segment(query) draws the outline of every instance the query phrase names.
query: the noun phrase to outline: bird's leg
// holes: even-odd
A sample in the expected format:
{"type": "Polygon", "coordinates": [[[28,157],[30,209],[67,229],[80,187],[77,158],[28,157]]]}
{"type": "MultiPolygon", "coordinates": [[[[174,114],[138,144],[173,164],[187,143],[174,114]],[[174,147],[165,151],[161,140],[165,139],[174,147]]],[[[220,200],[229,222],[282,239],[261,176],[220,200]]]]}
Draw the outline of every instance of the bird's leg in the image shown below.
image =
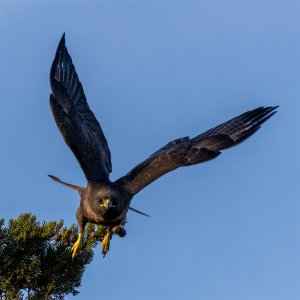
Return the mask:
{"type": "Polygon", "coordinates": [[[104,258],[105,256],[109,250],[110,245],[110,241],[112,234],[111,227],[108,227],[105,235],[102,241],[102,253],[104,258]]]}
{"type": "Polygon", "coordinates": [[[82,241],[85,225],[86,224],[79,224],[79,233],[78,237],[76,241],[72,247],[72,259],[76,256],[78,249],[81,247],[82,241]]]}

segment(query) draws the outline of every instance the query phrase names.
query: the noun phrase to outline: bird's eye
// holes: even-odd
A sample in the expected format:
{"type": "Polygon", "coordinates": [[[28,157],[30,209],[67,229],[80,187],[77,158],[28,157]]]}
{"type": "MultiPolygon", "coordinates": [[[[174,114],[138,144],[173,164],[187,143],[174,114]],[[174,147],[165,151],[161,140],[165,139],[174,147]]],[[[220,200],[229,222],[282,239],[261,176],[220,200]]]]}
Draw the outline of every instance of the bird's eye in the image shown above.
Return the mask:
{"type": "Polygon", "coordinates": [[[117,200],[115,199],[111,199],[112,205],[115,206],[117,205],[117,200]]]}

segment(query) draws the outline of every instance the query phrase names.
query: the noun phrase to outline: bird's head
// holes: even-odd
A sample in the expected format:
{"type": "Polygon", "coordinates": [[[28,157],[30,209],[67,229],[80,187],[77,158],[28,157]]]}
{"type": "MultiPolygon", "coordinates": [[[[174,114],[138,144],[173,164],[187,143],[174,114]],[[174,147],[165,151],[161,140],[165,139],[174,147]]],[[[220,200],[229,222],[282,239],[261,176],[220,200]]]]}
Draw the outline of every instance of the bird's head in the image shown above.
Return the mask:
{"type": "Polygon", "coordinates": [[[117,214],[121,212],[124,208],[124,202],[121,194],[117,191],[113,189],[107,188],[101,188],[97,190],[96,190],[92,197],[93,205],[94,209],[99,212],[103,214],[109,213],[117,214]]]}
{"type": "Polygon", "coordinates": [[[122,219],[126,214],[129,208],[131,197],[127,194],[123,192],[120,188],[112,183],[104,184],[88,184],[86,195],[83,195],[81,202],[86,203],[87,210],[90,209],[94,212],[94,214],[101,218],[103,222],[111,222],[122,219]]]}

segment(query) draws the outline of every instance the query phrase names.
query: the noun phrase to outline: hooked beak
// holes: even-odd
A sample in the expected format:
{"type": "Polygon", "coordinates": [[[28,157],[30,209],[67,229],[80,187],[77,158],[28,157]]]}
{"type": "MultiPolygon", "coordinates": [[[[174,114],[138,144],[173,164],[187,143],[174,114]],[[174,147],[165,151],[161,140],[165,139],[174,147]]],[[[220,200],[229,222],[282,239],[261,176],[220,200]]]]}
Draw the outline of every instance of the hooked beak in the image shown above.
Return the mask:
{"type": "Polygon", "coordinates": [[[108,209],[112,207],[113,207],[112,202],[111,203],[110,199],[104,199],[102,204],[100,204],[100,206],[105,207],[108,209]]]}

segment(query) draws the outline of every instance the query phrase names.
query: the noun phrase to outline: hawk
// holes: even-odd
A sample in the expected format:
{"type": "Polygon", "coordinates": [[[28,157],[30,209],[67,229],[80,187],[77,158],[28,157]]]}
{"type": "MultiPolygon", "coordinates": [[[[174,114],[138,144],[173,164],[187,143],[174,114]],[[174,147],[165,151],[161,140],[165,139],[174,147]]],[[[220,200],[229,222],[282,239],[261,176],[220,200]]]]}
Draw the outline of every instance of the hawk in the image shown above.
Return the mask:
{"type": "Polygon", "coordinates": [[[102,252],[104,256],[109,249],[110,240],[113,233],[119,233],[120,237],[125,235],[122,229],[128,210],[147,215],[129,206],[133,197],[145,187],[161,176],[179,167],[187,166],[212,160],[221,154],[221,150],[237,145],[255,133],[265,121],[275,114],[278,106],[268,107],[260,107],[242,114],[193,138],[187,137],[180,138],[170,142],[135,167],[124,176],[113,182],[109,180],[109,175],[112,170],[111,155],[107,142],[100,125],[88,104],[80,81],[71,58],[65,45],[65,35],[63,34],[57,49],[50,73],[50,82],[51,86],[50,105],[55,121],[65,141],[77,159],[87,180],[87,187],[81,187],[64,182],[55,176],[49,175],[53,180],[77,191],[81,198],[80,205],[77,211],[76,216],[79,226],[79,236],[72,248],[72,257],[74,257],[80,248],[85,227],[88,222],[108,227],[102,242],[102,252]]]}

